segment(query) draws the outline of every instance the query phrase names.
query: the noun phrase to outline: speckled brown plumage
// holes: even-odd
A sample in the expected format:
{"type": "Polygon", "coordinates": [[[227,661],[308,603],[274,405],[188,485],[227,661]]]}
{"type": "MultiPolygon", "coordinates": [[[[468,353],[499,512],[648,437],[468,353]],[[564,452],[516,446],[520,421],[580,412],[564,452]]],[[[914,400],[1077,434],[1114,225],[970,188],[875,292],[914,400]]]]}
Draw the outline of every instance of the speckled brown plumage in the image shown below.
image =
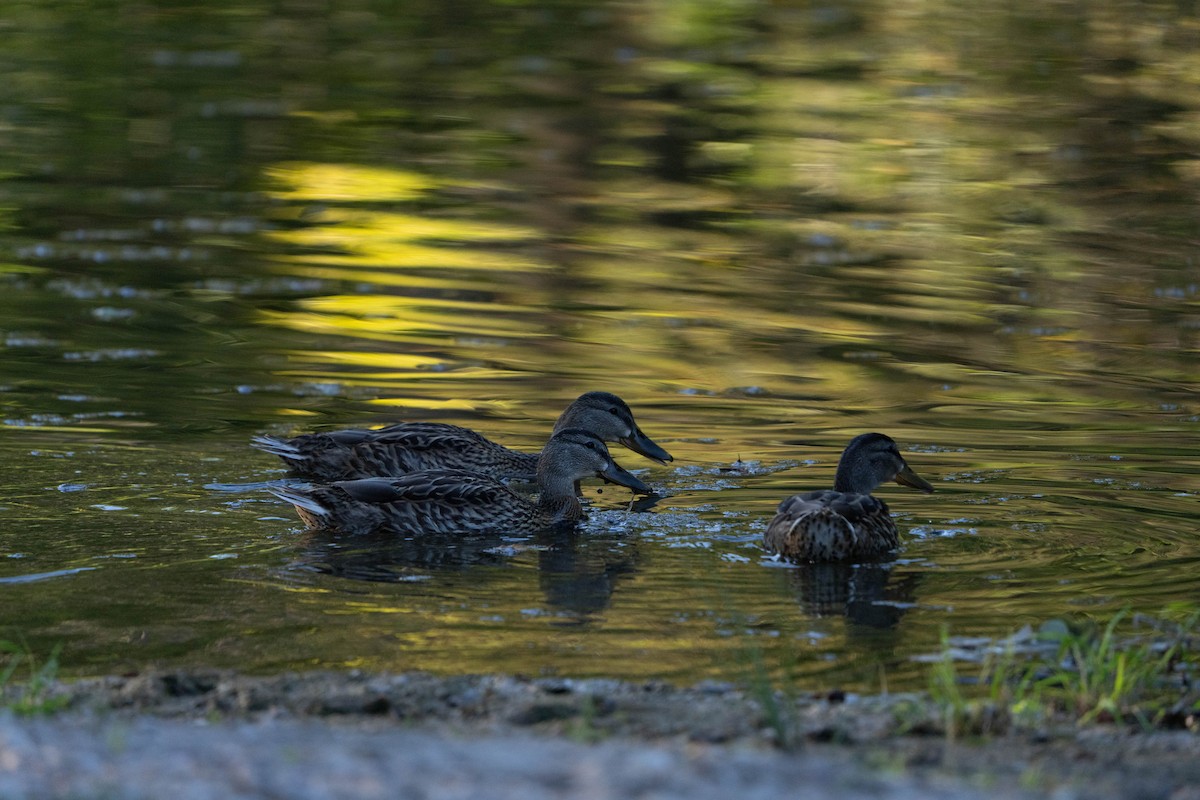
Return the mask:
{"type": "Polygon", "coordinates": [[[308,527],[352,533],[390,532],[402,535],[480,533],[530,534],[559,524],[572,524],[582,517],[583,509],[575,495],[574,484],[584,477],[597,476],[645,494],[652,490],[613,461],[601,439],[586,431],[568,428],[555,434],[544,448],[537,467],[538,497],[535,502],[517,493],[495,479],[481,473],[457,469],[423,470],[393,477],[358,479],[307,488],[273,488],[271,493],[293,504],[308,527]]]}
{"type": "MultiPolygon", "coordinates": [[[[375,430],[347,430],[301,435],[289,440],[260,435],[252,440],[253,446],[283,458],[295,476],[322,482],[370,477],[395,476],[418,470],[459,469],[483,473],[499,480],[535,480],[539,454],[515,451],[495,443],[472,430],[442,423],[406,422],[375,430]]],[[[617,396],[604,392],[590,392],[581,396],[566,409],[556,422],[555,431],[571,428],[587,430],[604,441],[619,442],[642,455],[662,463],[672,460],[672,456],[643,433],[637,425],[627,404],[617,396]]]]}
{"type": "Polygon", "coordinates": [[[869,494],[882,483],[892,480],[928,493],[934,489],[908,467],[892,439],[880,433],[862,434],[852,440],[841,456],[833,490],[820,490],[792,496],[781,502],[764,535],[764,549],[786,560],[796,562],[868,561],[883,558],[899,545],[897,530],[886,504],[869,494]]]}

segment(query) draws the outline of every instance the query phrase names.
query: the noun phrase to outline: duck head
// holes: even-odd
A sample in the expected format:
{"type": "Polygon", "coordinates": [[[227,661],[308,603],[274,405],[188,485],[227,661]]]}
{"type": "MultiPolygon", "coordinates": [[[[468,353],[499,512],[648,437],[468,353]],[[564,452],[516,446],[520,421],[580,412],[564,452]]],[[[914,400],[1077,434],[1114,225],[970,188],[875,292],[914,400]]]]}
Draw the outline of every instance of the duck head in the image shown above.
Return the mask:
{"type": "Polygon", "coordinates": [[[841,492],[869,494],[881,484],[890,481],[931,494],[935,489],[909,467],[900,453],[894,440],[881,433],[866,433],[855,437],[846,448],[840,460],[835,479],[834,489],[841,492]]]}
{"type": "Polygon", "coordinates": [[[652,492],[651,488],[612,459],[603,440],[590,431],[574,428],[568,428],[556,432],[543,448],[538,464],[538,483],[542,494],[552,497],[575,497],[575,484],[583,478],[596,477],[624,486],[638,493],[647,494],[652,492]]]}
{"type": "Polygon", "coordinates": [[[577,398],[561,415],[555,425],[555,432],[569,428],[579,428],[593,433],[604,441],[618,442],[636,453],[662,464],[672,461],[673,457],[664,449],[643,433],[638,426],[628,405],[619,397],[611,393],[595,391],[586,393],[577,398]]]}

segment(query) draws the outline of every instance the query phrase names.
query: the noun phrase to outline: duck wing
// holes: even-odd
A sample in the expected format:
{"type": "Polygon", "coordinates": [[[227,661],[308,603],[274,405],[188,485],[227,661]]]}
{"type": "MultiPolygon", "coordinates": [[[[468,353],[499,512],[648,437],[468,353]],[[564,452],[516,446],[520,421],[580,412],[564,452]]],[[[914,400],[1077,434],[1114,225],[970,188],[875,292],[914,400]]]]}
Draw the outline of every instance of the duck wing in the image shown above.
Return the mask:
{"type": "Polygon", "coordinates": [[[404,534],[427,533],[447,534],[500,532],[521,527],[537,517],[537,507],[490,476],[466,470],[447,469],[443,470],[423,470],[389,478],[372,478],[335,482],[334,486],[355,502],[376,508],[386,519],[385,528],[404,534]]]}
{"type": "Polygon", "coordinates": [[[466,470],[446,469],[442,470],[421,470],[393,477],[380,477],[339,481],[332,483],[356,501],[374,504],[426,502],[433,501],[455,504],[494,504],[508,501],[516,495],[503,484],[486,475],[466,470]]]}
{"type": "Polygon", "coordinates": [[[368,439],[356,443],[346,456],[347,476],[397,475],[417,470],[460,469],[484,473],[500,479],[516,478],[530,480],[535,477],[538,454],[521,453],[502,446],[469,429],[441,423],[403,423],[378,430],[368,439]]]}
{"type": "Polygon", "coordinates": [[[485,437],[470,429],[443,423],[403,422],[368,432],[371,435],[353,443],[356,445],[361,444],[383,445],[418,450],[451,447],[463,448],[496,445],[485,437]]]}
{"type": "Polygon", "coordinates": [[[885,502],[870,495],[829,490],[821,490],[792,496],[781,502],[764,535],[764,547],[788,561],[807,562],[841,561],[874,558],[896,547],[899,542],[885,502]]]}

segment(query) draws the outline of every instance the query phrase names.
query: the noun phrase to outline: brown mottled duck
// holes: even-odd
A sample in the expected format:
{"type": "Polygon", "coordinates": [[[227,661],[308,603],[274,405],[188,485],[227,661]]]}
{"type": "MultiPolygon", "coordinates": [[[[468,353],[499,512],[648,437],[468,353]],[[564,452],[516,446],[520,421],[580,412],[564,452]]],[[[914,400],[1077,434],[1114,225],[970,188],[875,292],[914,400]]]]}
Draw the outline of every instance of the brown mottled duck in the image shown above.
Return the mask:
{"type": "Polygon", "coordinates": [[[496,479],[481,473],[458,469],[421,470],[393,477],[350,480],[309,488],[271,488],[273,494],[293,504],[302,520],[311,527],[357,534],[387,532],[401,535],[432,534],[532,534],[552,527],[575,524],[585,514],[575,492],[575,485],[581,478],[596,476],[647,495],[652,489],[612,460],[603,441],[589,431],[568,428],[553,435],[538,458],[537,473],[538,495],[535,501],[517,493],[496,479]]]}
{"type": "Polygon", "coordinates": [[[794,495],[781,502],[764,535],[764,547],[784,560],[795,562],[871,561],[882,558],[898,546],[897,529],[884,502],[872,496],[871,492],[884,482],[891,481],[931,494],[934,488],[908,466],[891,438],[879,433],[865,433],[854,438],[842,454],[835,477],[834,488],[794,495]]]}
{"type": "MultiPolygon", "coordinates": [[[[404,422],[376,430],[353,429],[301,435],[289,440],[260,435],[252,440],[253,446],[283,458],[295,476],[321,482],[383,476],[395,476],[418,470],[439,469],[460,469],[483,473],[499,480],[533,481],[537,478],[539,454],[515,451],[495,443],[472,430],[443,423],[404,422]]],[[[672,456],[640,430],[628,405],[616,395],[605,392],[588,392],[576,399],[558,418],[553,431],[574,428],[585,430],[608,442],[617,442],[661,464],[673,460],[672,456]]]]}

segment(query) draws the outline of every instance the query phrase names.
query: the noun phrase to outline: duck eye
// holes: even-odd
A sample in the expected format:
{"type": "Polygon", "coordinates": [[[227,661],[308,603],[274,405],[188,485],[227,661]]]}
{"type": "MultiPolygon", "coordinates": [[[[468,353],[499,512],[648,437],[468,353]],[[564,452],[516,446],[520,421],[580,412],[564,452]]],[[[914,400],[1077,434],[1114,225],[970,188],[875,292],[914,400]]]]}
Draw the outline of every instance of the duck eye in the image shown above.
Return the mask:
{"type": "Polygon", "coordinates": [[[610,413],[614,415],[619,415],[619,409],[616,407],[610,407],[609,412],[610,413]]]}
{"type": "Polygon", "coordinates": [[[586,441],[585,446],[589,449],[594,450],[596,449],[595,444],[593,441],[586,441]]]}

